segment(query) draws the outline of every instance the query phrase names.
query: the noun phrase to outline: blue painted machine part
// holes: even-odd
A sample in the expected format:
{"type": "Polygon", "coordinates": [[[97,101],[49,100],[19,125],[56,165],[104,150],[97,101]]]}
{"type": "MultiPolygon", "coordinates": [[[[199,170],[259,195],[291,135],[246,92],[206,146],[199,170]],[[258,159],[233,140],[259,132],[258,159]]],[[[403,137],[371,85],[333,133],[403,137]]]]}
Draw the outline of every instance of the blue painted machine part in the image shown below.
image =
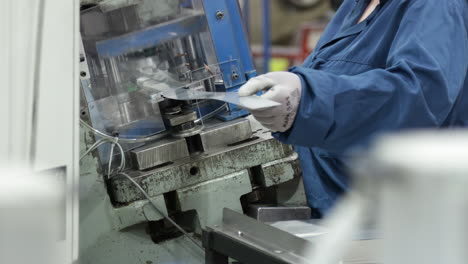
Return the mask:
{"type": "Polygon", "coordinates": [[[246,82],[248,76],[252,76],[256,74],[254,68],[251,54],[245,31],[239,6],[236,0],[203,0],[203,4],[205,9],[208,24],[222,72],[225,85],[227,90],[231,91],[246,82]],[[241,62],[229,64],[228,61],[236,61],[241,62]]]}
{"type": "Polygon", "coordinates": [[[262,4],[263,10],[263,14],[262,18],[263,24],[263,53],[264,57],[263,72],[266,73],[270,71],[271,49],[271,40],[270,7],[270,0],[263,0],[262,4]]]}
{"type": "Polygon", "coordinates": [[[244,0],[244,2],[242,10],[242,15],[245,27],[247,38],[248,42],[250,39],[250,1],[248,0],[244,0]]]}
{"type": "MultiPolygon", "coordinates": [[[[254,66],[244,25],[242,21],[242,15],[237,0],[203,0],[203,4],[205,9],[207,20],[222,73],[225,87],[227,91],[236,91],[249,79],[255,77],[257,73],[254,66]]],[[[248,112],[233,105],[229,105],[230,111],[218,115],[217,117],[222,120],[227,121],[248,115],[248,112]]]]}
{"type": "Polygon", "coordinates": [[[247,34],[246,28],[243,21],[242,13],[237,0],[226,0],[227,6],[231,15],[231,21],[235,36],[236,44],[239,50],[240,60],[242,64],[243,68],[245,74],[251,75],[256,72],[253,61],[247,34]]]}

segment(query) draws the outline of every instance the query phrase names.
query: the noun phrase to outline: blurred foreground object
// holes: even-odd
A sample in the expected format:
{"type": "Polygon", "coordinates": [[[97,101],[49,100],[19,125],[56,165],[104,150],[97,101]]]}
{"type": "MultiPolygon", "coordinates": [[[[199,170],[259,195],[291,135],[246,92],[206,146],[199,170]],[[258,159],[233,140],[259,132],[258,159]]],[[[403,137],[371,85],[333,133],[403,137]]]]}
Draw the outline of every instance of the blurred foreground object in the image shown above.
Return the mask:
{"type": "Polygon", "coordinates": [[[57,241],[63,240],[64,234],[63,214],[64,208],[63,189],[58,181],[44,175],[37,175],[31,174],[27,169],[1,169],[0,173],[9,179],[3,180],[0,186],[0,263],[19,264],[35,263],[40,264],[57,264],[65,262],[59,262],[64,248],[60,247],[57,241]]]}
{"type": "Polygon", "coordinates": [[[468,184],[468,131],[424,131],[408,132],[397,135],[382,137],[365,158],[356,163],[355,173],[358,177],[356,184],[356,192],[348,195],[326,222],[331,231],[324,240],[317,244],[316,253],[311,263],[337,263],[339,248],[344,248],[354,229],[365,220],[364,216],[375,212],[377,226],[383,239],[382,248],[382,262],[388,264],[424,263],[428,264],[445,263],[456,264],[467,263],[468,259],[466,248],[468,248],[468,196],[465,191],[468,184]]]}
{"type": "Polygon", "coordinates": [[[0,175],[2,181],[0,188],[0,263],[18,264],[29,263],[47,264],[54,263],[71,263],[77,259],[78,210],[77,205],[78,198],[74,188],[77,184],[78,168],[77,150],[78,120],[78,75],[74,73],[77,67],[78,53],[76,37],[78,30],[78,7],[76,1],[50,0],[29,1],[25,0],[7,0],[2,2],[0,13],[0,77],[2,81],[2,89],[0,99],[0,139],[0,175]]]}
{"type": "Polygon", "coordinates": [[[458,130],[433,130],[408,132],[380,137],[369,151],[354,160],[355,189],[342,200],[331,214],[321,222],[295,221],[276,222],[272,225],[280,230],[252,220],[226,209],[224,213],[222,225],[208,227],[204,234],[204,242],[207,252],[207,263],[228,263],[228,257],[244,263],[306,263],[310,264],[365,263],[406,264],[415,263],[436,264],[441,263],[460,264],[468,262],[467,250],[468,244],[468,196],[465,191],[468,184],[468,131],[458,130]],[[364,231],[378,232],[369,236],[364,231]]]}
{"type": "Polygon", "coordinates": [[[444,263],[459,264],[468,262],[468,202],[466,191],[468,184],[468,131],[439,131],[437,132],[413,132],[396,136],[391,136],[377,144],[371,155],[369,166],[368,182],[374,181],[378,188],[374,188],[368,197],[375,197],[380,204],[378,212],[378,221],[383,232],[384,242],[384,257],[385,263],[424,263],[429,264],[444,263]]]}

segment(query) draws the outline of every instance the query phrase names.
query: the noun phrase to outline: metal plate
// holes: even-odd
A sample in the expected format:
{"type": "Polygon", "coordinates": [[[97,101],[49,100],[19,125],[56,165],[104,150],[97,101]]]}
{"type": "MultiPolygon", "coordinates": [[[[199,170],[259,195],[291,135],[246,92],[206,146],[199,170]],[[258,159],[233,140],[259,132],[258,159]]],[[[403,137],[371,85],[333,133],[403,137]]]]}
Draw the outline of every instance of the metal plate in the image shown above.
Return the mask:
{"type": "Polygon", "coordinates": [[[290,206],[286,207],[280,206],[273,206],[258,204],[249,205],[249,209],[248,211],[250,216],[261,222],[275,222],[282,221],[305,220],[309,220],[311,217],[311,208],[306,206],[290,206]]]}
{"type": "MultiPolygon", "coordinates": [[[[203,242],[208,251],[214,251],[223,255],[231,257],[243,263],[253,263],[258,264],[269,263],[279,263],[283,264],[290,263],[309,263],[306,257],[315,248],[313,243],[271,226],[264,224],[244,215],[225,208],[223,211],[223,221],[222,225],[207,228],[203,242]]],[[[210,264],[216,262],[206,262],[210,264]]]]}
{"type": "Polygon", "coordinates": [[[170,162],[175,160],[184,158],[189,156],[189,152],[186,143],[184,139],[164,139],[148,146],[144,146],[131,151],[130,154],[135,165],[137,170],[143,170],[147,169],[170,162]]]}
{"type": "Polygon", "coordinates": [[[266,99],[256,96],[250,96],[240,97],[237,92],[209,92],[192,90],[190,89],[180,88],[178,89],[163,91],[162,96],[169,99],[178,100],[203,100],[210,99],[222,101],[233,104],[243,109],[248,110],[263,110],[277,106],[281,105],[280,103],[270,100],[266,99]]]}

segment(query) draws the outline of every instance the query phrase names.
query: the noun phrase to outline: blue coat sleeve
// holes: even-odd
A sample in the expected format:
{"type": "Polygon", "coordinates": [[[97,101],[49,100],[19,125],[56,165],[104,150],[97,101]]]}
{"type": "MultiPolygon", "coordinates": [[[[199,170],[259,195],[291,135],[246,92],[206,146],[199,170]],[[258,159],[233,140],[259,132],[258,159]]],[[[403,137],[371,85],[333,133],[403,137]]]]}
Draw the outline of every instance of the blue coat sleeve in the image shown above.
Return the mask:
{"type": "Polygon", "coordinates": [[[354,76],[338,75],[323,71],[302,67],[295,67],[290,70],[301,77],[303,86],[303,94],[294,125],[288,132],[275,135],[279,140],[289,144],[308,147],[318,147],[338,154],[359,143],[365,142],[378,132],[397,130],[407,128],[440,127],[451,111],[457,97],[463,87],[468,65],[468,41],[466,19],[466,5],[461,7],[463,1],[445,0],[433,5],[424,1],[413,1],[402,17],[401,22],[390,49],[385,68],[377,68],[354,76]]]}

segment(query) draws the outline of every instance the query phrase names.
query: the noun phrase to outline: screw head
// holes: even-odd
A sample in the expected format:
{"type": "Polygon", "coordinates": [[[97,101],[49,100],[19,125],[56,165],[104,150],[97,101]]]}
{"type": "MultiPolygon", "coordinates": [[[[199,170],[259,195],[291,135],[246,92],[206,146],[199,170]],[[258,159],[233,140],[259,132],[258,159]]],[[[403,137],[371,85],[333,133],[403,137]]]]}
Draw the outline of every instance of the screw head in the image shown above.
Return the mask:
{"type": "Polygon", "coordinates": [[[236,80],[240,77],[239,76],[237,73],[233,73],[232,75],[232,79],[235,80],[236,80]]]}
{"type": "Polygon", "coordinates": [[[220,11],[217,11],[216,13],[216,17],[219,21],[220,20],[224,18],[224,13],[220,11]]]}
{"type": "Polygon", "coordinates": [[[242,231],[239,231],[237,232],[238,236],[243,236],[244,235],[242,231]]]}

